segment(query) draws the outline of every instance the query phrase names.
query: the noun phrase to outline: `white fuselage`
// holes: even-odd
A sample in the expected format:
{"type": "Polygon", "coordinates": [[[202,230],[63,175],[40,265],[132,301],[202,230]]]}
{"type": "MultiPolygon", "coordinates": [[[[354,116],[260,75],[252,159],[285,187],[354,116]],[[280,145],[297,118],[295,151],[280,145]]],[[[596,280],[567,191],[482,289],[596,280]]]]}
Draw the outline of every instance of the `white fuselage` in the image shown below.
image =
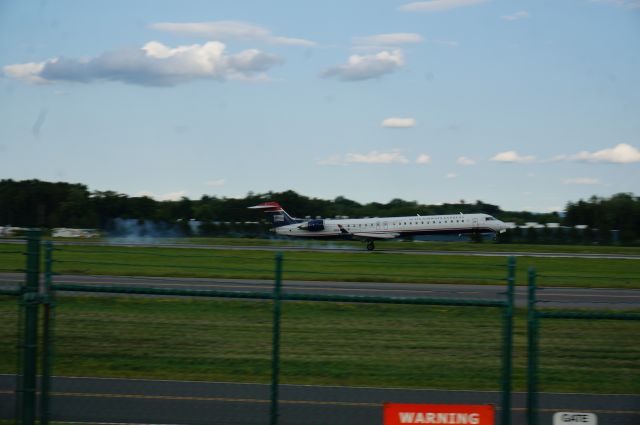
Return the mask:
{"type": "Polygon", "coordinates": [[[501,221],[487,214],[452,214],[448,215],[420,216],[352,219],[323,219],[323,229],[312,231],[305,227],[305,222],[280,226],[275,229],[276,233],[280,235],[315,238],[341,238],[386,239],[405,236],[416,235],[468,233],[480,232],[503,232],[507,226],[501,221]]]}

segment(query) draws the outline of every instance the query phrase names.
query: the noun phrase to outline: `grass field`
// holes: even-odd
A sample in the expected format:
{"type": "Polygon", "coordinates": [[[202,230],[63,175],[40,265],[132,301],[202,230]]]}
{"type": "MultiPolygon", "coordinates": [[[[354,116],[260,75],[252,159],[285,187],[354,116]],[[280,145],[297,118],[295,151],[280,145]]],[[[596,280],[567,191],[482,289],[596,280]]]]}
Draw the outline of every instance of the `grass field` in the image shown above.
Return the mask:
{"type": "MultiPolygon", "coordinates": [[[[284,303],[283,308],[281,382],[287,383],[422,388],[498,390],[500,381],[501,315],[497,308],[366,305],[326,303],[284,303]]],[[[113,297],[59,297],[56,316],[54,374],[59,375],[265,382],[270,380],[271,338],[271,303],[265,302],[113,297]]],[[[544,321],[541,328],[541,390],[604,393],[640,393],[640,322],[544,321]]],[[[0,374],[15,371],[16,300],[0,296],[0,374]]],[[[514,385],[516,390],[524,390],[526,363],[526,323],[523,311],[517,311],[514,338],[514,385]]]]}
{"type": "MultiPolygon", "coordinates": [[[[282,381],[286,383],[498,390],[500,376],[500,310],[494,308],[361,305],[322,303],[286,303],[283,308],[282,349],[282,381]]],[[[61,297],[57,311],[55,374],[67,375],[265,382],[270,378],[271,306],[268,302],[217,301],[113,297],[61,297]]],[[[609,393],[640,393],[640,322],[544,320],[541,326],[540,390],[609,393]]],[[[493,257],[334,252],[284,252],[284,280],[468,283],[472,284],[505,284],[507,257],[493,257]]],[[[246,251],[148,247],[111,247],[89,246],[56,246],[53,266],[56,273],[87,275],[122,275],[274,279],[274,252],[246,251]]],[[[527,267],[536,266],[541,286],[640,288],[640,260],[518,257],[517,262],[517,284],[525,285],[527,267]]],[[[0,373],[15,372],[16,300],[0,296],[0,373]]],[[[526,359],[526,324],[523,310],[516,313],[514,361],[514,388],[524,390],[526,359]]],[[[0,243],[0,272],[19,272],[25,269],[24,246],[0,243]]],[[[518,251],[514,245],[458,244],[466,249],[507,247],[518,251]]],[[[539,246],[529,246],[534,251],[544,250],[539,246]]]]}
{"type": "MultiPolygon", "coordinates": [[[[408,283],[423,282],[437,283],[504,284],[507,273],[507,257],[492,257],[444,255],[432,255],[424,256],[376,252],[372,253],[330,252],[285,252],[284,257],[284,278],[290,280],[398,282],[408,283]]],[[[245,251],[147,247],[61,246],[54,251],[54,272],[62,274],[167,276],[274,279],[274,253],[267,251],[245,251]]],[[[534,265],[540,275],[539,284],[543,286],[640,288],[640,261],[630,260],[589,258],[555,258],[517,257],[517,284],[525,285],[527,269],[534,265]]],[[[0,272],[24,271],[24,256],[19,245],[0,244],[0,272]]]]}

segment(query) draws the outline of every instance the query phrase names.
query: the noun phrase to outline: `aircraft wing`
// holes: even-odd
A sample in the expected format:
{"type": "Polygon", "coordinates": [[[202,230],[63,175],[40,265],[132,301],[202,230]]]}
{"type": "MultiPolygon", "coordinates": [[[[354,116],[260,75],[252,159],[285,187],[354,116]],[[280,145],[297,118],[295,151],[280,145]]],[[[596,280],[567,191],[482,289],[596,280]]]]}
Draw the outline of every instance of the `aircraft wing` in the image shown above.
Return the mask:
{"type": "Polygon", "coordinates": [[[398,233],[368,233],[358,232],[356,233],[351,233],[355,238],[359,238],[368,240],[375,239],[393,239],[398,237],[401,235],[398,233]]]}
{"type": "Polygon", "coordinates": [[[400,235],[399,233],[379,232],[350,232],[341,225],[337,225],[342,234],[349,235],[355,238],[360,239],[366,240],[385,239],[393,239],[399,237],[400,235]]]}

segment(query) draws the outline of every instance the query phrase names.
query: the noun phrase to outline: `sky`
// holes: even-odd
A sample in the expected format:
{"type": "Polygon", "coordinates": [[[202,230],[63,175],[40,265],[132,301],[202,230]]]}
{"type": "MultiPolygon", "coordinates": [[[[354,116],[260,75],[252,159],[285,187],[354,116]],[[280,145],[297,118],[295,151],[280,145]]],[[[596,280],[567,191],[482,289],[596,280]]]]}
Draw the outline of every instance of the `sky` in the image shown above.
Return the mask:
{"type": "Polygon", "coordinates": [[[80,1],[0,0],[0,179],[35,179],[86,184],[90,190],[111,190],[133,196],[149,196],[159,200],[210,197],[244,197],[247,193],[292,190],[307,196],[328,199],[342,196],[361,202],[387,202],[395,197],[427,204],[481,200],[509,210],[561,211],[569,201],[629,192],[640,195],[640,0],[542,0],[320,1],[80,1]]]}

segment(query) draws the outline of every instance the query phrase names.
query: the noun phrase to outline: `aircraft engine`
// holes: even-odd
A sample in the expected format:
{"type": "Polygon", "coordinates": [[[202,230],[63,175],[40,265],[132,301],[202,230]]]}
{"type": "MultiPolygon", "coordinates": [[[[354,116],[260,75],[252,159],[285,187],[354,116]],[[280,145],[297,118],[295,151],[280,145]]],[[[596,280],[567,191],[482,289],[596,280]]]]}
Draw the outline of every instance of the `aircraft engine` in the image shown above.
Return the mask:
{"type": "Polygon", "coordinates": [[[310,231],[320,231],[324,230],[325,226],[324,225],[324,220],[320,219],[315,219],[317,220],[311,220],[307,222],[306,222],[299,226],[300,229],[304,229],[310,231]]]}

